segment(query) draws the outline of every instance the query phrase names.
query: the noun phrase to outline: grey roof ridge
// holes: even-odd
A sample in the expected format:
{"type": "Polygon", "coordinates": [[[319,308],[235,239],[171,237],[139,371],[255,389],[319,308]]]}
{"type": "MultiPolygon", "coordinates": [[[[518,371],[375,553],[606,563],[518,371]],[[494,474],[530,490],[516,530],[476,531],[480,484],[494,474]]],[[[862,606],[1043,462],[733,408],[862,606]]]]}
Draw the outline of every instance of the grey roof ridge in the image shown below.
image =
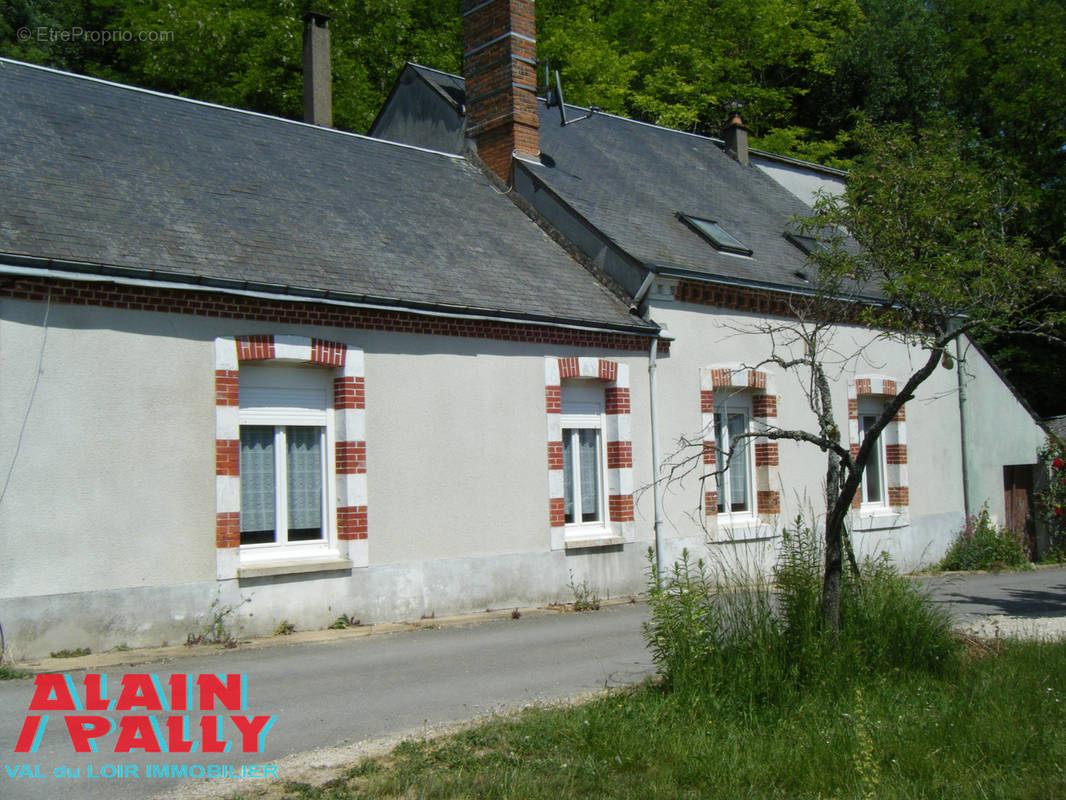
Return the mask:
{"type": "Polygon", "coordinates": [[[355,138],[369,142],[446,157],[455,160],[464,160],[462,155],[387,140],[330,127],[326,127],[273,115],[223,105],[116,82],[4,57],[0,57],[0,70],[8,63],[41,71],[101,84],[119,89],[141,93],[170,100],[193,104],[219,110],[303,127],[331,134],[355,138]]]}
{"type": "MultiPolygon", "coordinates": [[[[753,148],[749,148],[749,153],[780,162],[813,169],[837,176],[846,177],[849,171],[790,156],[753,148]]],[[[713,137],[634,119],[597,108],[595,113],[622,121],[709,141],[717,145],[725,145],[724,140],[718,137],[713,137]]],[[[465,80],[462,76],[442,70],[413,62],[408,60],[405,64],[421,69],[460,80],[465,80]]],[[[587,112],[591,111],[592,107],[585,107],[570,103],[564,103],[566,107],[587,112]]],[[[538,100],[547,101],[545,97],[538,96],[538,100]]],[[[452,99],[445,97],[450,103],[452,99]]]]}
{"type": "Polygon", "coordinates": [[[113,282],[119,284],[207,292],[281,300],[291,302],[315,302],[329,305],[457,318],[524,324],[532,324],[579,330],[620,332],[641,336],[656,336],[660,327],[639,317],[630,325],[556,316],[506,311],[480,307],[402,300],[366,295],[350,295],[329,290],[302,289],[298,287],[221,279],[156,270],[0,253],[0,274],[36,276],[60,279],[113,282]]]}
{"type": "MultiPolygon", "coordinates": [[[[720,138],[678,129],[634,119],[602,110],[597,108],[595,112],[597,116],[605,116],[624,122],[652,128],[660,131],[687,136],[710,142],[718,146],[725,146],[725,141],[720,138]]],[[[753,148],[749,148],[749,153],[764,157],[768,159],[796,165],[842,177],[848,175],[847,171],[807,161],[790,156],[774,153],[753,148]]],[[[575,110],[590,112],[591,108],[568,103],[564,105],[575,110]]],[[[546,102],[546,98],[537,98],[546,102]]]]}
{"type": "Polygon", "coordinates": [[[456,74],[408,60],[404,64],[414,67],[449,77],[465,81],[464,77],[456,74]]]}
{"type": "MultiPolygon", "coordinates": [[[[827,174],[839,177],[847,177],[850,171],[843,169],[829,166],[808,161],[794,157],[753,148],[749,148],[749,154],[765,158],[771,160],[802,167],[826,173],[827,174]]],[[[724,144],[722,140],[712,139],[716,142],[720,141],[724,144]]]]}

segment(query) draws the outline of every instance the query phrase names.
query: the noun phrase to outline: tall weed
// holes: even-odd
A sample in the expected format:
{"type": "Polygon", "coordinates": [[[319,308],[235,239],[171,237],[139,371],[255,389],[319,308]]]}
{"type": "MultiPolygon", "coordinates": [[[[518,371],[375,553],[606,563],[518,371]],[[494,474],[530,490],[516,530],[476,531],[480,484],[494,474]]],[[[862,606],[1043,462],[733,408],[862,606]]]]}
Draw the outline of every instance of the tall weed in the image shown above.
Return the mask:
{"type": "Polygon", "coordinates": [[[776,587],[765,587],[744,570],[719,564],[713,571],[702,561],[693,562],[686,551],[658,587],[653,582],[650,592],[651,620],[645,625],[645,635],[663,680],[674,692],[712,693],[715,698],[750,706],[782,701],[795,689],[814,686],[843,693],[854,681],[898,670],[942,671],[957,651],[947,615],[893,568],[885,555],[860,564],[860,577],[846,574],[843,587],[840,634],[833,636],[823,626],[821,607],[823,555],[815,534],[798,519],[794,528],[786,532],[774,572],[776,587]]]}
{"type": "Polygon", "coordinates": [[[957,535],[939,565],[942,570],[984,570],[1003,567],[1024,568],[1028,566],[1028,558],[1025,544],[1019,536],[1009,529],[997,525],[991,520],[987,507],[983,507],[979,515],[968,517],[963,528],[957,535]]]}

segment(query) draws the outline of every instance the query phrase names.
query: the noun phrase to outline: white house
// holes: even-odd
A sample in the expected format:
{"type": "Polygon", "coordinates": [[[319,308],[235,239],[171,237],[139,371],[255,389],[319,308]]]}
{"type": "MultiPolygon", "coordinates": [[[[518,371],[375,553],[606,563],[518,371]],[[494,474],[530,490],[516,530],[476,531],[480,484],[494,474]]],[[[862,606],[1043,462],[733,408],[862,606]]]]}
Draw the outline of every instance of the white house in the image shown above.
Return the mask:
{"type": "MultiPolygon", "coordinates": [[[[65,647],[105,648],[183,641],[222,611],[235,633],[269,633],[281,621],[322,628],[342,614],[375,622],[566,600],[572,578],[609,597],[642,591],[657,518],[662,556],[739,552],[771,561],[782,527],[800,512],[818,513],[824,454],[799,444],[754,441],[716,478],[719,454],[740,431],[811,424],[797,378],[762,365],[769,341],[751,329],[763,320],[788,320],[788,301],[809,291],[802,240],[787,235],[803,191],[744,161],[742,130],[729,144],[601,114],[568,126],[534,94],[532,2],[466,2],[467,80],[412,66],[406,69],[369,138],[1,60],[0,257],[0,619],[9,656],[32,657],[65,647]],[[682,438],[691,441],[697,470],[652,492],[657,464],[677,462],[682,438]]],[[[938,558],[970,509],[984,501],[1003,518],[1004,466],[1032,464],[1044,432],[977,350],[969,350],[960,369],[938,370],[887,431],[850,523],[862,551],[889,550],[906,568],[938,558]]],[[[834,396],[842,427],[854,441],[869,414],[909,376],[917,354],[869,329],[840,326],[839,349],[862,354],[839,365],[834,396]]]]}

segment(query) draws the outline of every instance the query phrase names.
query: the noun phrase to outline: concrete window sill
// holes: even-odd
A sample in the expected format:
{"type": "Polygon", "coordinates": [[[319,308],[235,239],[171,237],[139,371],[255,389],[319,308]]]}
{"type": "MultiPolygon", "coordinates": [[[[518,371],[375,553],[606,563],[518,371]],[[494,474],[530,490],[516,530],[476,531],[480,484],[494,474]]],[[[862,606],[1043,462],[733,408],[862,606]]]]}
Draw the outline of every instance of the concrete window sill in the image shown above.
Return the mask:
{"type": "Polygon", "coordinates": [[[237,578],[255,578],[304,573],[351,570],[355,566],[350,559],[338,558],[277,561],[266,561],[259,563],[241,565],[238,569],[237,578]]]}
{"type": "Polygon", "coordinates": [[[625,539],[620,536],[606,535],[600,536],[580,537],[567,538],[564,544],[566,550],[609,547],[621,545],[625,543],[625,539]]]}

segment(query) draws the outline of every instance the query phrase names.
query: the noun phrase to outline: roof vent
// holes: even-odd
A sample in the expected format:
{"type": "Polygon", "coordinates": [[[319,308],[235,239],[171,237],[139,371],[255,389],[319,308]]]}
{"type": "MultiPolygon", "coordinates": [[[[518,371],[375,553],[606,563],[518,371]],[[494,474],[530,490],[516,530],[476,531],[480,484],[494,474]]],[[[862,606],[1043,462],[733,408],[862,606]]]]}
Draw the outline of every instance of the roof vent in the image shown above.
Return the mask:
{"type": "Polygon", "coordinates": [[[304,15],[303,50],[303,92],[304,122],[327,127],[332,125],[330,37],[328,27],[329,16],[313,12],[304,15]]]}
{"type": "Polygon", "coordinates": [[[734,111],[731,115],[724,132],[724,138],[727,152],[737,161],[744,166],[749,166],[748,137],[749,129],[744,123],[739,113],[734,111]]]}

